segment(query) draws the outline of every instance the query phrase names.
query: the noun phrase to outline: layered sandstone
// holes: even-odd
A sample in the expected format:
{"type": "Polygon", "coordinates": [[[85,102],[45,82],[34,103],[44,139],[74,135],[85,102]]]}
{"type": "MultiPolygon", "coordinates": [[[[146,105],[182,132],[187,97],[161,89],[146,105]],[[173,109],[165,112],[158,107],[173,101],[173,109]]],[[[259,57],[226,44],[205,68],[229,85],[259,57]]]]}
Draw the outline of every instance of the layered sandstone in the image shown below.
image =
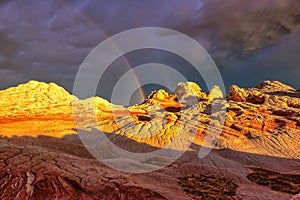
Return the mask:
{"type": "MultiPolygon", "coordinates": [[[[94,97],[81,101],[53,83],[48,84],[34,81],[0,91],[0,152],[1,164],[0,189],[1,199],[158,199],[191,199],[176,182],[176,178],[194,173],[211,173],[233,179],[238,186],[236,196],[245,199],[252,197],[267,199],[274,197],[288,200],[292,195],[270,191],[249,182],[246,177],[249,170],[245,167],[249,165],[268,168],[281,172],[300,173],[300,151],[298,147],[300,122],[300,91],[277,81],[266,81],[253,88],[246,89],[233,85],[227,95],[223,95],[217,86],[211,89],[210,93],[203,92],[196,83],[179,83],[173,95],[161,90],[152,92],[142,104],[127,107],[112,104],[108,101],[99,97],[94,97]],[[171,151],[185,151],[183,141],[187,140],[192,144],[181,159],[166,168],[148,174],[133,175],[108,168],[93,158],[81,143],[76,132],[92,133],[93,130],[104,132],[111,141],[122,148],[136,152],[143,152],[161,148],[171,144],[171,151]],[[197,153],[202,145],[206,146],[212,141],[215,150],[204,159],[199,159],[197,153]],[[206,141],[207,135],[214,139],[206,141]]],[[[148,161],[149,167],[161,164],[165,160],[153,158],[148,161]]]]}

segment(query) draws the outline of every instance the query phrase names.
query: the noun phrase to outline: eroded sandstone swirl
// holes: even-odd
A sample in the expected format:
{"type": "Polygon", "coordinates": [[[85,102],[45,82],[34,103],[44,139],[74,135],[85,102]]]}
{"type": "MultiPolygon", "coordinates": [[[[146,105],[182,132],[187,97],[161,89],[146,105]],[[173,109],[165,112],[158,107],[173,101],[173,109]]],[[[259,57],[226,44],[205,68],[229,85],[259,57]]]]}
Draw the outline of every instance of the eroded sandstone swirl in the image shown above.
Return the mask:
{"type": "MultiPolygon", "coordinates": [[[[254,88],[244,89],[234,85],[230,87],[230,92],[224,97],[217,85],[208,93],[203,92],[197,84],[191,82],[179,83],[173,95],[161,90],[152,92],[143,103],[127,107],[112,104],[106,100],[98,97],[81,100],[71,95],[56,84],[31,81],[27,83],[0,91],[0,170],[0,199],[189,199],[194,198],[183,191],[176,181],[178,177],[196,173],[213,174],[229,178],[238,185],[236,196],[231,198],[256,199],[290,199],[292,195],[273,191],[251,183],[246,177],[249,170],[245,167],[250,165],[267,168],[280,172],[300,173],[300,150],[298,146],[300,139],[300,92],[289,86],[277,81],[265,81],[254,88]],[[191,139],[191,145],[181,158],[167,167],[147,174],[133,174],[117,171],[105,166],[91,156],[82,144],[77,134],[79,130],[88,133],[92,130],[103,131],[111,141],[122,148],[136,152],[150,151],[174,143],[171,147],[175,151],[183,151],[182,141],[187,138],[191,139]],[[202,160],[196,155],[208,134],[215,138],[214,150],[202,160]],[[219,110],[212,111],[213,105],[217,105],[219,110]],[[220,137],[215,136],[214,132],[220,133],[220,137]]],[[[153,158],[148,161],[149,166],[162,164],[163,158],[153,158]]]]}

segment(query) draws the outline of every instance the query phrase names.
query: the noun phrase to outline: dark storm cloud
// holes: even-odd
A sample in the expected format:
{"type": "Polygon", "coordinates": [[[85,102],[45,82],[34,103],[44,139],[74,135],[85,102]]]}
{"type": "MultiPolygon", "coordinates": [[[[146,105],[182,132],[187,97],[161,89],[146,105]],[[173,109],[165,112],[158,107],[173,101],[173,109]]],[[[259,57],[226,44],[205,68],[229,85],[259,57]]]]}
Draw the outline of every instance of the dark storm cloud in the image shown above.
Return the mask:
{"type": "Polygon", "coordinates": [[[16,55],[18,52],[19,44],[16,42],[3,32],[0,31],[0,65],[0,69],[6,68],[7,70],[9,64],[16,55]]]}
{"type": "Polygon", "coordinates": [[[279,44],[275,46],[265,48],[257,51],[245,58],[243,58],[230,62],[226,63],[225,67],[221,69],[223,73],[223,77],[228,86],[231,84],[235,84],[238,82],[239,85],[243,87],[252,87],[263,81],[267,79],[274,80],[278,80],[285,83],[289,84],[296,88],[300,88],[299,73],[300,75],[300,56],[300,50],[299,46],[300,42],[300,32],[285,39],[285,42],[279,44]]]}
{"type": "Polygon", "coordinates": [[[1,43],[0,49],[0,53],[4,55],[6,57],[12,57],[18,50],[18,44],[7,35],[5,33],[1,32],[0,33],[0,45],[1,43]]]}
{"type": "Polygon", "coordinates": [[[178,27],[182,31],[206,41],[206,47],[213,55],[217,59],[227,59],[232,57],[234,58],[247,55],[252,52],[280,42],[288,35],[296,33],[300,27],[300,3],[296,0],[256,0],[248,1],[226,0],[206,0],[199,11],[200,15],[197,19],[194,19],[178,27]]]}
{"type": "MultiPolygon", "coordinates": [[[[148,1],[134,0],[128,1],[106,0],[93,1],[85,0],[68,1],[58,0],[49,1],[31,0],[24,1],[17,0],[15,1],[1,1],[0,8],[0,87],[3,88],[32,79],[56,82],[71,90],[75,75],[78,67],[90,50],[103,40],[112,35],[131,28],[146,26],[159,26],[176,29],[197,39],[209,52],[218,63],[224,67],[227,81],[233,77],[227,69],[236,72],[242,68],[253,68],[253,64],[262,63],[267,59],[272,59],[272,54],[281,56],[281,63],[285,60],[294,59],[292,67],[298,62],[294,52],[285,55],[281,53],[288,50],[290,45],[279,45],[293,41],[294,34],[299,30],[300,18],[300,3],[296,0],[257,0],[249,1],[227,0],[189,0],[185,1],[177,0],[170,0],[162,1],[158,0],[148,1]],[[251,53],[261,52],[261,58],[252,63],[253,57],[251,53]],[[263,51],[266,46],[270,55],[263,51]],[[272,44],[276,50],[272,50],[272,44]],[[235,65],[238,61],[240,66],[235,65]],[[241,55],[245,57],[240,60],[241,55]]],[[[264,62],[265,70],[262,68],[261,76],[268,77],[264,76],[270,68],[271,62],[264,62]]],[[[119,67],[125,66],[124,62],[116,62],[119,67]]],[[[272,62],[273,69],[281,70],[272,62]]],[[[245,77],[236,78],[238,82],[245,79],[245,77]]],[[[297,47],[293,47],[293,52],[297,51],[297,47]]]]}
{"type": "Polygon", "coordinates": [[[16,81],[7,81],[7,73],[0,73],[0,82],[1,88],[9,87],[11,82],[23,82],[33,79],[48,81],[53,81],[61,84],[71,91],[75,75],[79,65],[92,48],[100,42],[115,33],[131,28],[143,26],[163,26],[163,24],[168,24],[167,15],[171,19],[184,21],[184,18],[176,17],[178,12],[184,7],[195,9],[196,2],[192,1],[183,2],[179,1],[172,1],[172,6],[170,6],[170,1],[163,2],[157,1],[132,1],[129,3],[121,1],[64,1],[58,0],[50,1],[28,0],[27,2],[19,0],[11,2],[3,3],[0,7],[0,39],[1,43],[0,54],[0,67],[10,69],[10,74],[16,74],[10,77],[16,81]],[[4,61],[10,59],[9,63],[4,61]]]}
{"type": "MultiPolygon", "coordinates": [[[[24,82],[30,79],[34,79],[59,82],[63,85],[67,84],[70,89],[71,84],[70,77],[73,77],[75,72],[71,73],[65,73],[68,70],[65,68],[76,68],[90,50],[92,45],[87,49],[86,41],[94,40],[99,43],[101,35],[87,25],[80,17],[76,8],[69,4],[59,1],[34,1],[16,1],[0,5],[0,43],[0,64],[1,68],[7,68],[11,70],[11,78],[16,80],[8,82],[24,82]],[[79,44],[72,41],[81,41],[79,44]],[[59,75],[64,72],[65,74],[64,76],[59,75]]],[[[2,72],[0,75],[1,85],[2,88],[9,86],[7,83],[7,73],[2,72]]]]}

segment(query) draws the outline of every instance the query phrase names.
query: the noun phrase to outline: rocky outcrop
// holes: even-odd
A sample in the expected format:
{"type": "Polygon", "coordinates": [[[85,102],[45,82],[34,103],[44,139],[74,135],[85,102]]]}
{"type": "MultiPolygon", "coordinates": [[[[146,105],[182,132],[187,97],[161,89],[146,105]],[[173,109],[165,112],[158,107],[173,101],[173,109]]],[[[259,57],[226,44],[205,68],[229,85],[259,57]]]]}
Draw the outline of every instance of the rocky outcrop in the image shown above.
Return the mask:
{"type": "MultiPolygon", "coordinates": [[[[298,173],[300,153],[298,146],[300,139],[300,92],[278,81],[266,81],[253,88],[241,88],[231,85],[229,94],[223,95],[218,87],[213,87],[209,93],[203,92],[197,84],[191,82],[179,83],[173,94],[160,90],[152,92],[142,104],[128,107],[112,104],[106,100],[96,96],[82,101],[71,95],[62,88],[53,83],[48,84],[35,81],[0,91],[0,167],[0,191],[1,199],[139,199],[190,199],[176,182],[177,177],[204,172],[230,177],[238,186],[235,196],[246,198],[254,195],[265,195],[263,199],[278,198],[287,199],[292,196],[258,189],[256,185],[251,185],[246,177],[247,170],[243,168],[247,165],[256,165],[274,168],[274,170],[286,169],[298,173]],[[111,169],[98,162],[86,150],[76,134],[79,130],[88,132],[95,130],[104,132],[113,143],[125,149],[136,152],[146,152],[161,148],[172,143],[171,150],[176,151],[185,150],[182,141],[187,140],[191,142],[191,146],[181,160],[157,172],[152,172],[147,175],[132,175],[111,169]],[[213,137],[215,150],[203,162],[196,156],[207,135],[213,137]],[[278,166],[278,159],[287,159],[278,166]],[[272,156],[271,160],[262,156],[272,156]]],[[[161,158],[152,158],[146,161],[150,167],[166,161],[161,158]]]]}
{"type": "MultiPolygon", "coordinates": [[[[79,100],[54,83],[47,84],[34,81],[29,82],[0,92],[1,101],[0,106],[1,110],[0,114],[1,124],[0,133],[7,136],[14,135],[28,135],[32,136],[43,135],[62,137],[66,134],[76,134],[76,129],[86,130],[93,128],[112,134],[121,135],[140,143],[144,143],[156,147],[162,147],[173,141],[177,132],[181,130],[181,135],[195,134],[194,142],[200,146],[208,131],[208,127],[213,124],[215,130],[222,130],[219,146],[233,149],[240,148],[239,142],[245,143],[248,152],[254,141],[258,139],[264,143],[257,148],[265,148],[258,151],[266,152],[270,146],[268,138],[278,134],[282,139],[277,138],[280,145],[291,145],[293,140],[297,140],[300,122],[299,114],[300,106],[299,92],[291,87],[277,81],[266,81],[253,88],[244,89],[234,85],[230,87],[230,92],[227,96],[227,100],[223,98],[223,94],[218,87],[213,87],[210,93],[202,92],[200,87],[193,82],[179,83],[173,95],[163,90],[153,91],[142,104],[129,107],[114,105],[99,97],[95,97],[84,100],[79,100]],[[213,103],[219,106],[217,111],[212,107],[213,103]],[[91,118],[96,115],[97,121],[91,118]],[[77,125],[73,124],[76,117],[77,125]],[[215,112],[212,119],[211,112],[215,112]],[[225,118],[221,119],[224,113],[225,118]]],[[[299,158],[299,153],[295,149],[284,153],[280,150],[276,150],[276,156],[299,158]]],[[[172,146],[178,150],[182,149],[180,142],[172,146]]]]}
{"type": "Polygon", "coordinates": [[[242,89],[235,85],[232,85],[230,88],[230,92],[232,100],[239,102],[245,102],[247,101],[247,97],[250,95],[243,89],[242,89]]]}
{"type": "Polygon", "coordinates": [[[63,200],[72,199],[77,200],[85,199],[90,200],[97,199],[109,200],[116,199],[120,200],[141,199],[149,199],[166,200],[166,198],[154,191],[138,185],[131,181],[129,176],[125,174],[117,174],[113,171],[99,164],[94,159],[79,159],[75,157],[51,152],[43,152],[43,150],[35,148],[25,148],[14,146],[1,148],[0,157],[1,155],[0,190],[0,198],[4,200],[15,199],[23,200],[24,199],[34,199],[38,200],[51,199],[58,199],[63,200]]]}

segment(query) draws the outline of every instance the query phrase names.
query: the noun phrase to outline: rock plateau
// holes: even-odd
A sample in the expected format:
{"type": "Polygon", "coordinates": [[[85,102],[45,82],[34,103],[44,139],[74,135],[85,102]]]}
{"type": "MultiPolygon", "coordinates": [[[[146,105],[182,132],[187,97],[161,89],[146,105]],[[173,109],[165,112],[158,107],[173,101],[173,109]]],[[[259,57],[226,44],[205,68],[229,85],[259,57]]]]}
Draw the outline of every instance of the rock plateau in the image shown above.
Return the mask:
{"type": "MultiPolygon", "coordinates": [[[[117,199],[121,200],[140,199],[179,199],[297,199],[297,192],[300,187],[297,174],[300,174],[300,150],[298,145],[300,141],[300,91],[277,81],[265,81],[253,88],[240,88],[235,85],[231,86],[228,94],[223,96],[217,85],[208,93],[203,92],[196,83],[179,83],[173,95],[161,90],[152,92],[142,104],[126,107],[112,104],[107,100],[97,97],[81,100],[67,92],[61,87],[53,83],[31,82],[0,91],[0,199],[117,199]],[[98,132],[104,132],[108,139],[116,145],[129,151],[138,152],[147,152],[163,148],[169,145],[172,151],[185,151],[179,159],[166,167],[147,173],[131,173],[119,171],[108,167],[95,159],[82,143],[78,134],[83,132],[87,135],[92,135],[98,132]],[[264,186],[253,172],[254,168],[263,168],[281,174],[295,174],[295,180],[288,179],[279,186],[274,183],[268,187],[264,186]],[[198,152],[202,146],[207,146],[209,142],[213,143],[213,150],[204,158],[198,158],[198,152]],[[200,190],[203,185],[197,184],[197,180],[223,183],[213,189],[200,190]],[[189,148],[185,150],[183,144],[186,139],[190,142],[189,148]],[[290,187],[296,189],[278,190],[282,187],[290,187]],[[215,140],[206,140],[207,136],[215,140]]],[[[149,168],[163,164],[167,158],[152,158],[146,161],[149,168]]],[[[123,164],[118,158],[108,157],[108,161],[123,164]]],[[[134,162],[128,161],[127,166],[134,168],[134,162]]],[[[266,180],[265,185],[270,184],[266,180]]]]}

